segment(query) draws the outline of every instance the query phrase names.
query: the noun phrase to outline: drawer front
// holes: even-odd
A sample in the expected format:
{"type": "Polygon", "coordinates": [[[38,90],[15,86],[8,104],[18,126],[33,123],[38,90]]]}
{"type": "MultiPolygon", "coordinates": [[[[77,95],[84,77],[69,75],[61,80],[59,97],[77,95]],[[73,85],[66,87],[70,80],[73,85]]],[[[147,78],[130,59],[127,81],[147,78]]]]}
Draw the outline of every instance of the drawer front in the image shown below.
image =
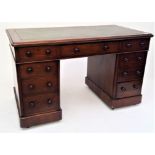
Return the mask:
{"type": "Polygon", "coordinates": [[[119,83],[117,84],[116,97],[119,98],[129,97],[134,96],[141,95],[141,90],[142,82],[140,81],[133,81],[131,82],[119,83]]]}
{"type": "Polygon", "coordinates": [[[136,66],[142,66],[144,67],[146,62],[147,52],[136,52],[134,53],[120,54],[118,57],[119,64],[119,68],[123,69],[128,68],[134,68],[136,66]]]}
{"type": "Polygon", "coordinates": [[[22,91],[24,96],[37,94],[42,93],[58,92],[59,88],[59,86],[58,77],[56,76],[47,76],[49,77],[35,78],[26,80],[22,80],[22,91]]]}
{"type": "Polygon", "coordinates": [[[138,39],[134,40],[127,40],[122,42],[122,46],[123,52],[137,51],[148,50],[149,48],[149,43],[150,39],[138,39]]]}
{"type": "Polygon", "coordinates": [[[16,49],[16,61],[19,62],[30,62],[37,61],[48,60],[57,59],[59,56],[59,47],[57,46],[42,46],[38,47],[23,47],[16,49]]]}
{"type": "Polygon", "coordinates": [[[141,68],[137,68],[136,70],[136,68],[132,69],[125,69],[123,70],[119,69],[118,73],[118,77],[117,81],[120,82],[129,81],[133,80],[142,79],[143,77],[144,72],[144,68],[142,66],[141,68]]]}
{"type": "Polygon", "coordinates": [[[62,58],[77,57],[90,55],[93,54],[91,55],[96,54],[102,54],[103,50],[102,49],[102,44],[77,44],[75,45],[67,45],[61,46],[61,51],[60,53],[62,54],[60,54],[62,58]]]}
{"type": "Polygon", "coordinates": [[[18,73],[21,79],[25,79],[39,76],[45,76],[58,75],[59,66],[59,62],[46,62],[41,63],[23,64],[18,66],[18,73]]]}
{"type": "Polygon", "coordinates": [[[113,53],[120,52],[120,42],[112,41],[114,42],[103,42],[102,48],[104,52],[104,53],[108,54],[113,53]]]}
{"type": "Polygon", "coordinates": [[[40,95],[29,97],[23,98],[24,110],[24,114],[25,116],[29,116],[35,114],[43,113],[44,112],[55,111],[60,109],[59,100],[59,96],[56,94],[52,94],[53,93],[49,94],[46,94],[40,95]]]}
{"type": "Polygon", "coordinates": [[[78,57],[84,56],[88,56],[97,54],[101,55],[99,54],[103,54],[117,52],[119,49],[119,45],[121,45],[117,42],[106,42],[102,43],[96,43],[84,44],[68,45],[61,46],[61,53],[60,51],[61,58],[78,57]]]}

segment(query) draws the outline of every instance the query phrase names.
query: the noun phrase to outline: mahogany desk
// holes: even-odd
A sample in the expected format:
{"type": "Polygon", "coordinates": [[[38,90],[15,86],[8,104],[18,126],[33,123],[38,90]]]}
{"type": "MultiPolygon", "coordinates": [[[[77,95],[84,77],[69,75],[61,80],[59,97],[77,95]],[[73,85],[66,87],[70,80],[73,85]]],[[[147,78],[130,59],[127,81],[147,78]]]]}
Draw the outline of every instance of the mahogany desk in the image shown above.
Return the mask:
{"type": "Polygon", "coordinates": [[[141,91],[145,66],[150,39],[153,35],[152,34],[114,25],[107,25],[105,26],[90,26],[72,27],[50,28],[13,29],[6,30],[8,36],[11,44],[10,46],[14,60],[15,65],[15,84],[14,91],[18,108],[21,127],[26,127],[59,120],[62,118],[62,113],[60,105],[60,60],[64,59],[82,57],[88,57],[88,65],[86,83],[91,90],[104,101],[111,109],[137,104],[141,102],[141,91]]]}

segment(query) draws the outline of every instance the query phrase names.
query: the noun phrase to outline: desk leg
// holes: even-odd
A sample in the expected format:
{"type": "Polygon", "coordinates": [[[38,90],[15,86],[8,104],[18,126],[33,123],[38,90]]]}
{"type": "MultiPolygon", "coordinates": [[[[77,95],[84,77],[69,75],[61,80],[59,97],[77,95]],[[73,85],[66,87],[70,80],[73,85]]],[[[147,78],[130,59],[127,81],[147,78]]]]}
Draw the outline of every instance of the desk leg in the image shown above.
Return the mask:
{"type": "Polygon", "coordinates": [[[88,61],[87,76],[85,80],[86,83],[91,90],[100,98],[111,108],[113,109],[131,105],[133,105],[137,104],[141,102],[141,90],[142,80],[138,80],[136,79],[132,81],[128,82],[123,81],[123,82],[118,81],[118,77],[119,67],[118,63],[119,61],[119,54],[106,54],[108,55],[94,56],[88,57],[88,61]],[[135,87],[135,88],[132,87],[136,86],[135,87]]]}

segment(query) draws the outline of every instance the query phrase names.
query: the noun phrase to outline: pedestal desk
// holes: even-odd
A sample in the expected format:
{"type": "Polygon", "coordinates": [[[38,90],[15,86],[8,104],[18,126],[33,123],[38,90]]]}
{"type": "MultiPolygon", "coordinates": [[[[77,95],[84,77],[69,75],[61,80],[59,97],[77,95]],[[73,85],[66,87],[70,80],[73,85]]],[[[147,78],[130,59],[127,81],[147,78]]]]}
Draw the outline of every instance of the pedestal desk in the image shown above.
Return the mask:
{"type": "Polygon", "coordinates": [[[8,36],[10,41],[10,47],[14,62],[14,76],[15,81],[14,92],[19,113],[21,127],[30,127],[36,125],[59,120],[62,118],[62,111],[60,105],[60,60],[65,59],[83,57],[88,57],[88,63],[87,74],[85,81],[89,88],[111,108],[113,109],[137,104],[141,102],[142,97],[141,92],[146,60],[149,47],[150,38],[153,36],[152,34],[114,25],[106,25],[104,26],[91,26],[69,27],[41,28],[11,29],[6,30],[8,36]]]}

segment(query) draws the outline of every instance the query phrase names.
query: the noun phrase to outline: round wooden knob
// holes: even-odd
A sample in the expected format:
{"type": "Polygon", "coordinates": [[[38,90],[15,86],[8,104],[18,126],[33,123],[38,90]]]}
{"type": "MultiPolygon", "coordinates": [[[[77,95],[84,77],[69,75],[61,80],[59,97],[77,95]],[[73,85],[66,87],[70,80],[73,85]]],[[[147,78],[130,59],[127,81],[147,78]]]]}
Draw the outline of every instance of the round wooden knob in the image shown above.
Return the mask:
{"type": "Polygon", "coordinates": [[[127,48],[131,48],[132,46],[132,44],[131,43],[127,43],[126,46],[127,48]]]}
{"type": "Polygon", "coordinates": [[[125,92],[126,90],[126,88],[125,87],[121,87],[121,91],[125,92]]]}
{"type": "Polygon", "coordinates": [[[46,72],[50,72],[52,69],[52,67],[50,66],[46,66],[45,68],[46,72]]]}
{"type": "Polygon", "coordinates": [[[80,49],[78,48],[74,48],[74,53],[79,53],[80,51],[80,49]]]}
{"type": "Polygon", "coordinates": [[[27,57],[31,57],[32,56],[32,52],[30,51],[28,51],[25,53],[27,57]]]}
{"type": "Polygon", "coordinates": [[[141,75],[141,71],[139,70],[137,70],[136,73],[137,75],[141,75]]]}
{"type": "Polygon", "coordinates": [[[144,42],[140,42],[140,47],[144,47],[145,45],[145,43],[144,42]]]}
{"type": "Polygon", "coordinates": [[[51,98],[50,97],[47,101],[48,105],[54,104],[53,103],[53,102],[51,98]]]}
{"type": "Polygon", "coordinates": [[[46,55],[50,55],[51,54],[51,50],[50,49],[46,49],[46,52],[45,50],[46,55]]]}
{"type": "Polygon", "coordinates": [[[140,88],[139,87],[138,85],[134,84],[133,83],[133,88],[136,89],[140,88]]]}
{"type": "Polygon", "coordinates": [[[126,62],[128,62],[128,58],[125,57],[124,60],[126,62]]]}
{"type": "Polygon", "coordinates": [[[127,76],[128,74],[127,70],[126,72],[125,70],[123,73],[124,76],[127,76]]]}
{"type": "Polygon", "coordinates": [[[137,58],[140,62],[142,59],[142,57],[140,56],[137,58]]]}
{"type": "Polygon", "coordinates": [[[29,103],[29,107],[32,108],[34,108],[36,105],[35,101],[30,101],[29,103]]]}
{"type": "Polygon", "coordinates": [[[28,67],[27,70],[28,74],[29,73],[33,72],[33,68],[32,67],[28,67]]]}
{"type": "Polygon", "coordinates": [[[105,45],[103,46],[104,50],[108,50],[109,48],[109,46],[107,45],[105,45]]]}
{"type": "Polygon", "coordinates": [[[50,88],[53,86],[51,82],[47,82],[47,86],[50,88]]]}
{"type": "Polygon", "coordinates": [[[30,89],[34,89],[35,86],[33,84],[29,84],[28,87],[30,89]]]}

